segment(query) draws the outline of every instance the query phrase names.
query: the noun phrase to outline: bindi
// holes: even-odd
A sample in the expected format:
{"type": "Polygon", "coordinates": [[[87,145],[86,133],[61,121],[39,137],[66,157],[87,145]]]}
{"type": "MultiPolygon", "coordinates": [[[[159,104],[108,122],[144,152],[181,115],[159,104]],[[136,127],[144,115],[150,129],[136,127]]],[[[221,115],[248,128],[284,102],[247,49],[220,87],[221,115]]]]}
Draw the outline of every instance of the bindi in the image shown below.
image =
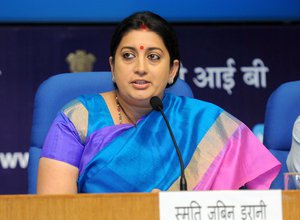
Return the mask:
{"type": "Polygon", "coordinates": [[[140,47],[140,50],[143,50],[144,48],[144,46],[142,44],[140,47]]]}

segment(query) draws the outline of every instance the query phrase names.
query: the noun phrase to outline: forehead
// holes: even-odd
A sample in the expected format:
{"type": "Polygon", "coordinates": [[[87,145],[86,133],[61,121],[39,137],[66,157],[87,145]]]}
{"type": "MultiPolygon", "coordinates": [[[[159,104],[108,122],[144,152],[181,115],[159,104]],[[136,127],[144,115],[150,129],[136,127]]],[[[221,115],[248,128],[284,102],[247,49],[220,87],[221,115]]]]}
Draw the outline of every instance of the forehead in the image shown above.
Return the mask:
{"type": "Polygon", "coordinates": [[[132,30],[130,31],[124,35],[119,45],[119,47],[130,46],[138,48],[140,48],[140,46],[142,46],[146,48],[149,47],[158,47],[162,49],[162,50],[166,50],[166,48],[161,37],[156,33],[152,31],[138,30],[132,30]]]}

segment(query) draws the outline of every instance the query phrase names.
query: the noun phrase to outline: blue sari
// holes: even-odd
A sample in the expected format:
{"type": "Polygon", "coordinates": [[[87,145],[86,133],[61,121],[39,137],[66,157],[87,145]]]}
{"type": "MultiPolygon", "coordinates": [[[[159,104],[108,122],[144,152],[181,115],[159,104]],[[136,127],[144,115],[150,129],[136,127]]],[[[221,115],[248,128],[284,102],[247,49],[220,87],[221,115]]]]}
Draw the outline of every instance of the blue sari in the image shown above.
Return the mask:
{"type": "MultiPolygon", "coordinates": [[[[136,126],[128,124],[114,125],[103,98],[97,94],[90,96],[82,96],[65,107],[52,127],[54,131],[64,123],[72,137],[77,140],[71,145],[77,155],[73,161],[69,159],[72,150],[68,151],[68,155],[59,157],[63,153],[47,153],[53,145],[53,136],[46,142],[43,156],[60,160],[78,167],[80,171],[78,182],[78,192],[86,193],[117,192],[148,192],[155,188],[162,190],[179,190],[180,164],[172,140],[164,120],[159,112],[152,111],[139,120],[136,126]],[[80,148],[74,145],[81,141],[80,148]],[[102,110],[97,109],[100,105],[102,110]]],[[[248,183],[251,188],[267,188],[280,170],[280,164],[255,137],[245,125],[227,113],[222,109],[212,104],[194,99],[166,94],[163,99],[164,111],[172,128],[183,158],[189,190],[224,189],[236,189],[248,183]],[[257,165],[253,165],[252,158],[255,158],[257,165]],[[247,167],[241,170],[238,166],[247,167]],[[248,164],[241,164],[244,160],[248,164]],[[260,158],[257,162],[258,153],[260,158]]],[[[70,143],[73,141],[65,140],[64,143],[70,143]]]]}

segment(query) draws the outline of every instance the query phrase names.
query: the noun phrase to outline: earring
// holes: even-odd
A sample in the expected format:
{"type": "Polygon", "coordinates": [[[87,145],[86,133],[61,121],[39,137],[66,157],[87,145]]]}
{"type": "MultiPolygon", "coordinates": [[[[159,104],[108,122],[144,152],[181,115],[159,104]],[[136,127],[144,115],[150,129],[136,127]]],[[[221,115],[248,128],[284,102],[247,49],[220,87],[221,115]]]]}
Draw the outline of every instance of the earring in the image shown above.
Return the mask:
{"type": "Polygon", "coordinates": [[[116,77],[112,76],[112,82],[115,82],[115,78],[116,77]]]}
{"type": "Polygon", "coordinates": [[[174,81],[172,77],[170,80],[169,78],[168,84],[171,85],[174,81]]]}

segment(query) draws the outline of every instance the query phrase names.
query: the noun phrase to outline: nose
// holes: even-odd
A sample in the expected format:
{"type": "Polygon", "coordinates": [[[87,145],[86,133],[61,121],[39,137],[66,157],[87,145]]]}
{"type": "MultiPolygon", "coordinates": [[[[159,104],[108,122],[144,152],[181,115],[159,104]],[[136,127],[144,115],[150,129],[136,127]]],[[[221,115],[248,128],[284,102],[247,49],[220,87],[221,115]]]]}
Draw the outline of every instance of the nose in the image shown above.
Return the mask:
{"type": "Polygon", "coordinates": [[[138,59],[137,59],[135,67],[135,73],[141,75],[145,75],[147,71],[146,70],[146,65],[145,60],[141,57],[138,59]]]}

